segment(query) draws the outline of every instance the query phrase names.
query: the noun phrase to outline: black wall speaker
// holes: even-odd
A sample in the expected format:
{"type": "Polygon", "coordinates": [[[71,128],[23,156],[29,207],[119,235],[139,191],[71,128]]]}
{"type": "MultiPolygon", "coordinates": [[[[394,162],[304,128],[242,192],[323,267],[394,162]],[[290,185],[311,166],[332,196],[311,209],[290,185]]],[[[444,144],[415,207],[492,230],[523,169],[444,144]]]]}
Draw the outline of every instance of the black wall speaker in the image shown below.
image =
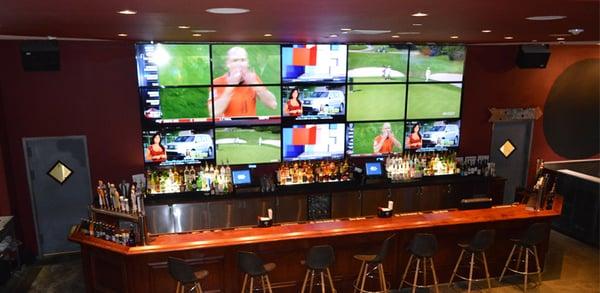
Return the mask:
{"type": "Polygon", "coordinates": [[[34,41],[23,41],[21,44],[21,58],[23,69],[26,71],[56,71],[60,69],[60,62],[58,42],[55,40],[36,40],[34,41]]]}
{"type": "Polygon", "coordinates": [[[545,68],[549,59],[550,55],[550,49],[548,45],[534,45],[520,45],[516,63],[519,68],[545,68]]]}

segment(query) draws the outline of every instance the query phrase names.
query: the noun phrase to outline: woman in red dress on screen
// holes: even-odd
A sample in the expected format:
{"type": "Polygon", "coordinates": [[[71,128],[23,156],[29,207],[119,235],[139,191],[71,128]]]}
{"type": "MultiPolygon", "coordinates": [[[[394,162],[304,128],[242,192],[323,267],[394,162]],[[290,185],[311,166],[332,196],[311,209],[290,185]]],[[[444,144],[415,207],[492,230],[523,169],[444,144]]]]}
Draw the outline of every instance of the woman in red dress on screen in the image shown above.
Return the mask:
{"type": "Polygon", "coordinates": [[[152,137],[151,140],[152,144],[148,147],[146,154],[146,161],[151,162],[162,162],[166,160],[167,159],[165,147],[161,144],[161,138],[160,133],[156,132],[152,137]]]}
{"type": "Polygon", "coordinates": [[[422,138],[420,134],[420,126],[418,123],[413,126],[410,134],[407,138],[406,141],[406,145],[408,149],[418,149],[422,147],[422,138]]]}
{"type": "Polygon", "coordinates": [[[299,90],[295,87],[290,93],[287,103],[284,104],[284,113],[288,116],[301,116],[302,114],[302,104],[300,100],[299,99],[299,90]]]}

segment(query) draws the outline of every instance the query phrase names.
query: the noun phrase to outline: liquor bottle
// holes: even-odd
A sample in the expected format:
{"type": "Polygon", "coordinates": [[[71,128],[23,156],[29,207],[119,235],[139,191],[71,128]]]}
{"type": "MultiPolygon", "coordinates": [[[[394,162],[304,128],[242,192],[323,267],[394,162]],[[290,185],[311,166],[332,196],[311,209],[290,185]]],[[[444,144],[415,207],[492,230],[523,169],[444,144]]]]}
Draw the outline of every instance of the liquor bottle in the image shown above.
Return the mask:
{"type": "Polygon", "coordinates": [[[132,225],[134,224],[130,225],[130,228],[128,237],[127,246],[132,247],[136,245],[136,236],[134,230],[134,226],[132,225]]]}

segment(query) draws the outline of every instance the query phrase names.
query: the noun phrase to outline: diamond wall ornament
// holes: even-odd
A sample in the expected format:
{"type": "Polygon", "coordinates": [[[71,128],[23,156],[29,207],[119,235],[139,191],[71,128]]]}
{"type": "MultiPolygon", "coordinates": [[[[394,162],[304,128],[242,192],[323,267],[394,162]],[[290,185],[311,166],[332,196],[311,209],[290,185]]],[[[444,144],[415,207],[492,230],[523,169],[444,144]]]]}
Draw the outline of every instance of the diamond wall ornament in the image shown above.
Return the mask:
{"type": "Polygon", "coordinates": [[[507,139],[500,147],[499,149],[502,154],[503,154],[505,158],[507,158],[513,153],[516,148],[513,143],[509,140],[507,139]]]}
{"type": "Polygon", "coordinates": [[[72,174],[74,172],[69,168],[63,163],[62,163],[59,159],[47,173],[48,175],[62,185],[72,174]]]}

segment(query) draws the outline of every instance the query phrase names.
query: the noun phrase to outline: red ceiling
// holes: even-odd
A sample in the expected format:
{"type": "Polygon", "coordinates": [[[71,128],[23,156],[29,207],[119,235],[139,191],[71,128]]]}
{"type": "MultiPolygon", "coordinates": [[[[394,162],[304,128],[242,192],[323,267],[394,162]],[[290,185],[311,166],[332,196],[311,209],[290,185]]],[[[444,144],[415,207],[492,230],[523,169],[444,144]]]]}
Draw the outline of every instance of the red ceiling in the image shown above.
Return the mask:
{"type": "Polygon", "coordinates": [[[111,0],[98,1],[66,0],[3,0],[0,12],[0,35],[37,36],[52,36],[62,38],[83,38],[170,41],[281,42],[433,42],[490,43],[505,42],[556,41],[556,37],[550,34],[567,34],[570,28],[581,28],[586,31],[577,36],[566,36],[566,41],[581,41],[596,42],[600,40],[600,2],[587,0],[360,0],[251,0],[243,1],[221,0],[111,0]],[[218,15],[207,13],[206,9],[216,7],[235,7],[251,9],[250,13],[234,15],[218,15]],[[392,32],[378,35],[342,34],[340,29],[348,27],[354,29],[388,30],[392,32]],[[550,21],[528,21],[525,17],[538,15],[565,15],[566,19],[550,21]],[[201,37],[192,37],[193,29],[209,29],[218,31],[213,33],[203,33],[201,37]],[[125,9],[137,10],[137,15],[120,15],[115,12],[125,9]],[[417,35],[401,35],[397,38],[392,38],[393,33],[418,31],[417,35]],[[421,11],[428,13],[428,17],[414,17],[410,14],[421,11]],[[179,29],[178,25],[190,25],[191,29],[179,29]],[[481,33],[482,29],[491,29],[492,33],[481,33]],[[118,37],[117,33],[127,33],[128,37],[118,37]],[[329,34],[338,34],[339,38],[329,38],[329,34]],[[505,40],[504,36],[513,36],[514,40],[505,40]],[[272,33],[273,37],[264,37],[264,33],[272,33]],[[459,39],[450,39],[451,35],[458,35],[459,39]],[[412,26],[419,22],[423,26],[412,26]]]}

